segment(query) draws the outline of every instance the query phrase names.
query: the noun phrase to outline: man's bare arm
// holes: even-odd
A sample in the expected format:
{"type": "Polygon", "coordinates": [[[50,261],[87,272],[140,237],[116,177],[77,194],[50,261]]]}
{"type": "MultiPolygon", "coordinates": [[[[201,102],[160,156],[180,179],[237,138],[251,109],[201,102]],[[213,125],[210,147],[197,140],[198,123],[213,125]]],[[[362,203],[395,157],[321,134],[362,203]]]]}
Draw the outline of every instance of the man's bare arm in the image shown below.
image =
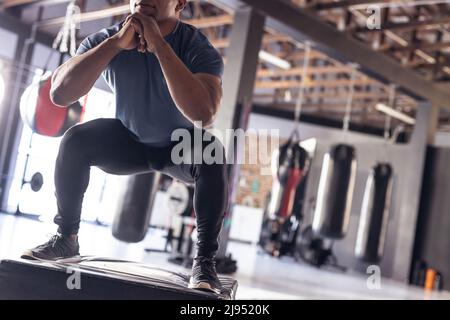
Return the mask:
{"type": "Polygon", "coordinates": [[[56,69],[52,77],[51,99],[55,104],[63,106],[68,106],[89,92],[102,72],[107,66],[115,55],[120,51],[112,42],[111,39],[107,39],[96,47],[81,55],[75,56],[56,69]]]}
{"type": "Polygon", "coordinates": [[[202,126],[209,126],[213,121],[219,109],[220,102],[222,95],[222,89],[219,77],[207,74],[193,74],[178,57],[168,44],[157,49],[156,55],[158,58],[168,86],[169,91],[178,109],[192,122],[202,122],[202,126]]]}
{"type": "Polygon", "coordinates": [[[105,69],[113,58],[122,50],[134,49],[137,45],[137,35],[129,20],[128,20],[117,34],[107,39],[94,48],[80,55],[73,57],[56,69],[52,78],[51,99],[56,105],[66,106],[71,104],[89,92],[101,74],[105,69]]]}

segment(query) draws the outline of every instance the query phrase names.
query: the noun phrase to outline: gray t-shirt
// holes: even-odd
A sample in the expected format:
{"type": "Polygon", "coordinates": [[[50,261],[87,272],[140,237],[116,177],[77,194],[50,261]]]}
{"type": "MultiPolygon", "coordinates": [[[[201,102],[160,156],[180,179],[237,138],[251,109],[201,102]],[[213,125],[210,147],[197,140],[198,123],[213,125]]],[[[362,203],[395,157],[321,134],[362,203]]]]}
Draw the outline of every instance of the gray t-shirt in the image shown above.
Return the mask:
{"type": "MultiPolygon", "coordinates": [[[[102,75],[114,93],[116,102],[116,118],[120,119],[125,126],[134,133],[141,142],[153,146],[165,146],[170,144],[172,131],[179,128],[193,129],[193,125],[177,108],[170,94],[159,62],[155,55],[149,52],[144,54],[134,50],[123,50],[113,58],[107,68],[103,71],[102,75]]],[[[196,28],[180,21],[171,34],[167,35],[165,39],[173,49],[176,54],[192,73],[206,73],[222,77],[224,67],[222,57],[203,34],[196,28]]],[[[119,31],[123,23],[123,21],[89,36],[83,40],[76,53],[81,54],[96,46],[119,31]]]]}

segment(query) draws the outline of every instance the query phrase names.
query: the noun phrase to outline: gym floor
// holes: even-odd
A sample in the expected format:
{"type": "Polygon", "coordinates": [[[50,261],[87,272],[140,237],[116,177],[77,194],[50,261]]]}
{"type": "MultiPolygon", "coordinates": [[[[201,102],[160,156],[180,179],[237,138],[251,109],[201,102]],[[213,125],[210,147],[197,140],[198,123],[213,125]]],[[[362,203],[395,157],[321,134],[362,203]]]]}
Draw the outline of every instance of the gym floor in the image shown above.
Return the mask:
{"type": "MultiPolygon", "coordinates": [[[[234,276],[239,283],[236,299],[274,299],[382,299],[450,299],[450,292],[429,292],[386,279],[381,279],[381,288],[377,290],[371,290],[367,288],[365,276],[351,272],[341,273],[337,271],[319,270],[304,264],[296,263],[291,258],[277,259],[258,254],[256,246],[234,242],[230,242],[229,251],[238,262],[238,271],[234,276]]],[[[109,228],[83,222],[80,233],[81,254],[117,258],[161,266],[171,270],[188,272],[187,270],[167,262],[168,255],[163,253],[146,253],[144,248],[162,248],[164,244],[163,239],[153,232],[149,232],[143,242],[136,244],[126,244],[114,239],[109,228]]],[[[26,218],[0,214],[0,258],[18,258],[23,250],[43,242],[55,229],[51,222],[41,222],[26,218]]]]}

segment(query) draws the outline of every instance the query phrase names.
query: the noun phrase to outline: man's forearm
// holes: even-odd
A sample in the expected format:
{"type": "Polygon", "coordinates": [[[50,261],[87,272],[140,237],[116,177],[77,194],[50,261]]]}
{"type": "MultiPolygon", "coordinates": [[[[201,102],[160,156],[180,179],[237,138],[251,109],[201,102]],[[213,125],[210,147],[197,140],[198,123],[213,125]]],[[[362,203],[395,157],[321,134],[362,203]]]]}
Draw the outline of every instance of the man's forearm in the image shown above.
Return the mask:
{"type": "Polygon", "coordinates": [[[184,64],[178,57],[168,43],[164,42],[158,48],[155,53],[157,55],[171,95],[178,109],[192,122],[201,121],[204,126],[209,125],[213,117],[215,108],[214,103],[208,91],[202,83],[184,64]]]}
{"type": "Polygon", "coordinates": [[[105,39],[101,44],[81,55],[73,57],[58,68],[53,74],[52,83],[51,95],[53,102],[59,105],[66,106],[76,101],[81,97],[88,93],[93,86],[103,70],[104,70],[116,54],[120,52],[112,39],[105,39]]]}

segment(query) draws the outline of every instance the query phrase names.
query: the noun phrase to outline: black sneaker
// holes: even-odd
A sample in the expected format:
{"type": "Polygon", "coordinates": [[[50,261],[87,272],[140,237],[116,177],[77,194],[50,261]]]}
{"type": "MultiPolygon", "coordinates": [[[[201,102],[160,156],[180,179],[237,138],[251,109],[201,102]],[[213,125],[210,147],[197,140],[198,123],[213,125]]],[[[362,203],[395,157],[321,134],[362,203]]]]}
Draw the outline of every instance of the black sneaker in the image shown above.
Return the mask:
{"type": "Polygon", "coordinates": [[[216,271],[215,264],[215,260],[204,257],[198,257],[194,259],[192,270],[192,275],[190,279],[189,288],[210,291],[220,295],[221,292],[221,284],[216,271]]]}
{"type": "Polygon", "coordinates": [[[63,260],[68,262],[71,261],[77,261],[80,259],[79,252],[79,247],[78,240],[72,240],[71,238],[58,234],[51,237],[49,241],[32,249],[25,251],[21,257],[22,258],[27,259],[48,260],[52,261],[63,260]]]}

